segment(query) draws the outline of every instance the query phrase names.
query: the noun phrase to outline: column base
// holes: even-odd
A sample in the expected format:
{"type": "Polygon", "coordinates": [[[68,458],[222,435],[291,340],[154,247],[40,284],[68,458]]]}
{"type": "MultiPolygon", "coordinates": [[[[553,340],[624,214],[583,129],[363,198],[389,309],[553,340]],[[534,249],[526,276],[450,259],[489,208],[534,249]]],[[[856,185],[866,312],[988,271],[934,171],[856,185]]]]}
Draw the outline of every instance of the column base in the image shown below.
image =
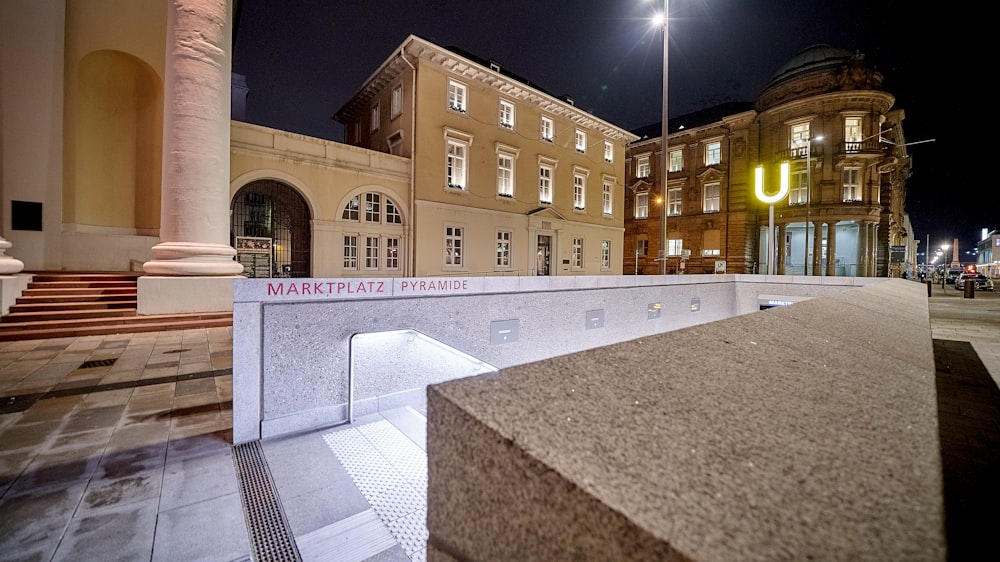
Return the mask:
{"type": "Polygon", "coordinates": [[[0,275],[11,275],[16,274],[22,271],[25,265],[19,260],[10,256],[5,255],[6,250],[12,247],[12,244],[4,238],[0,237],[0,275]]]}
{"type": "Polygon", "coordinates": [[[233,289],[234,279],[244,278],[240,276],[189,276],[183,277],[143,276],[138,278],[137,315],[194,313],[201,312],[220,312],[233,310],[233,289]]]}
{"type": "Polygon", "coordinates": [[[158,244],[152,248],[154,259],[143,264],[144,272],[154,275],[175,276],[210,276],[214,275],[225,276],[240,275],[243,271],[243,265],[233,259],[236,255],[235,249],[227,245],[184,242],[167,242],[158,244]]]}

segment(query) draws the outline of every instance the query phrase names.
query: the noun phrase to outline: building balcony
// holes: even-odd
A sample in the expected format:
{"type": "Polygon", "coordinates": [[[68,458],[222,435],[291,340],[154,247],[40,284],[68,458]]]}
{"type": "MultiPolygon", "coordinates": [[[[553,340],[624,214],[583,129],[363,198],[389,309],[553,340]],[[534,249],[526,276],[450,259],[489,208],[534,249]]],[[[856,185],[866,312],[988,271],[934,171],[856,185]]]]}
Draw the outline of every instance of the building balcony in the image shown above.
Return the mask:
{"type": "Polygon", "coordinates": [[[863,155],[881,155],[885,154],[887,150],[891,148],[891,145],[885,145],[877,139],[872,139],[863,141],[845,141],[838,146],[838,156],[863,155]]]}

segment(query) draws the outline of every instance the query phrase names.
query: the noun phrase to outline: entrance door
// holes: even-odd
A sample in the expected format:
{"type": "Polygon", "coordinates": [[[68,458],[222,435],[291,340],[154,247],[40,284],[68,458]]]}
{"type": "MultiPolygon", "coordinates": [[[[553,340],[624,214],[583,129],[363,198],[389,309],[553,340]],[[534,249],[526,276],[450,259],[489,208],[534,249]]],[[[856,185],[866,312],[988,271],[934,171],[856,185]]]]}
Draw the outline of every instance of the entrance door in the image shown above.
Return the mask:
{"type": "Polygon", "coordinates": [[[543,235],[539,235],[537,243],[538,248],[536,270],[536,276],[550,276],[551,240],[551,236],[543,235]]]}

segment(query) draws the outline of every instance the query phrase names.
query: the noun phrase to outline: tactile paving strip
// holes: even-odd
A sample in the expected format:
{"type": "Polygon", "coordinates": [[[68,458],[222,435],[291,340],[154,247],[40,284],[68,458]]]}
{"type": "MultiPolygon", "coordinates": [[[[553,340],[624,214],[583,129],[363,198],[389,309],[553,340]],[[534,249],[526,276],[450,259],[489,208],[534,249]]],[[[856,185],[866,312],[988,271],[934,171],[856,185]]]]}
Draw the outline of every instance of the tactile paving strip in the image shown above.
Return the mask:
{"type": "Polygon", "coordinates": [[[411,560],[423,562],[426,558],[426,544],[428,536],[426,528],[426,492],[427,480],[426,453],[388,421],[377,421],[324,435],[324,439],[355,484],[411,560]]]}
{"type": "Polygon", "coordinates": [[[258,440],[233,446],[233,456],[253,555],[254,561],[298,562],[302,560],[289,526],[285,517],[258,440]]]}

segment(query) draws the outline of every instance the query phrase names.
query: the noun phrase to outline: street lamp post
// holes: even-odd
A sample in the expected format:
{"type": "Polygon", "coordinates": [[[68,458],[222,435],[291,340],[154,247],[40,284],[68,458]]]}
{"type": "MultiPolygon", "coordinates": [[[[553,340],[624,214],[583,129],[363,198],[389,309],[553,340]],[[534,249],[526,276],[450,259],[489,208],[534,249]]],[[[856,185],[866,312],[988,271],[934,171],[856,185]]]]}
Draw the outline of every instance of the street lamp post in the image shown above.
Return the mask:
{"type": "Polygon", "coordinates": [[[669,130],[668,119],[668,56],[669,52],[668,27],[669,0],[663,0],[662,25],[662,108],[661,137],[662,163],[662,187],[663,205],[661,211],[661,230],[660,234],[661,262],[661,274],[665,275],[667,271],[667,261],[668,255],[667,242],[667,217],[669,206],[668,192],[667,188],[669,175],[668,134],[669,130]]]}

